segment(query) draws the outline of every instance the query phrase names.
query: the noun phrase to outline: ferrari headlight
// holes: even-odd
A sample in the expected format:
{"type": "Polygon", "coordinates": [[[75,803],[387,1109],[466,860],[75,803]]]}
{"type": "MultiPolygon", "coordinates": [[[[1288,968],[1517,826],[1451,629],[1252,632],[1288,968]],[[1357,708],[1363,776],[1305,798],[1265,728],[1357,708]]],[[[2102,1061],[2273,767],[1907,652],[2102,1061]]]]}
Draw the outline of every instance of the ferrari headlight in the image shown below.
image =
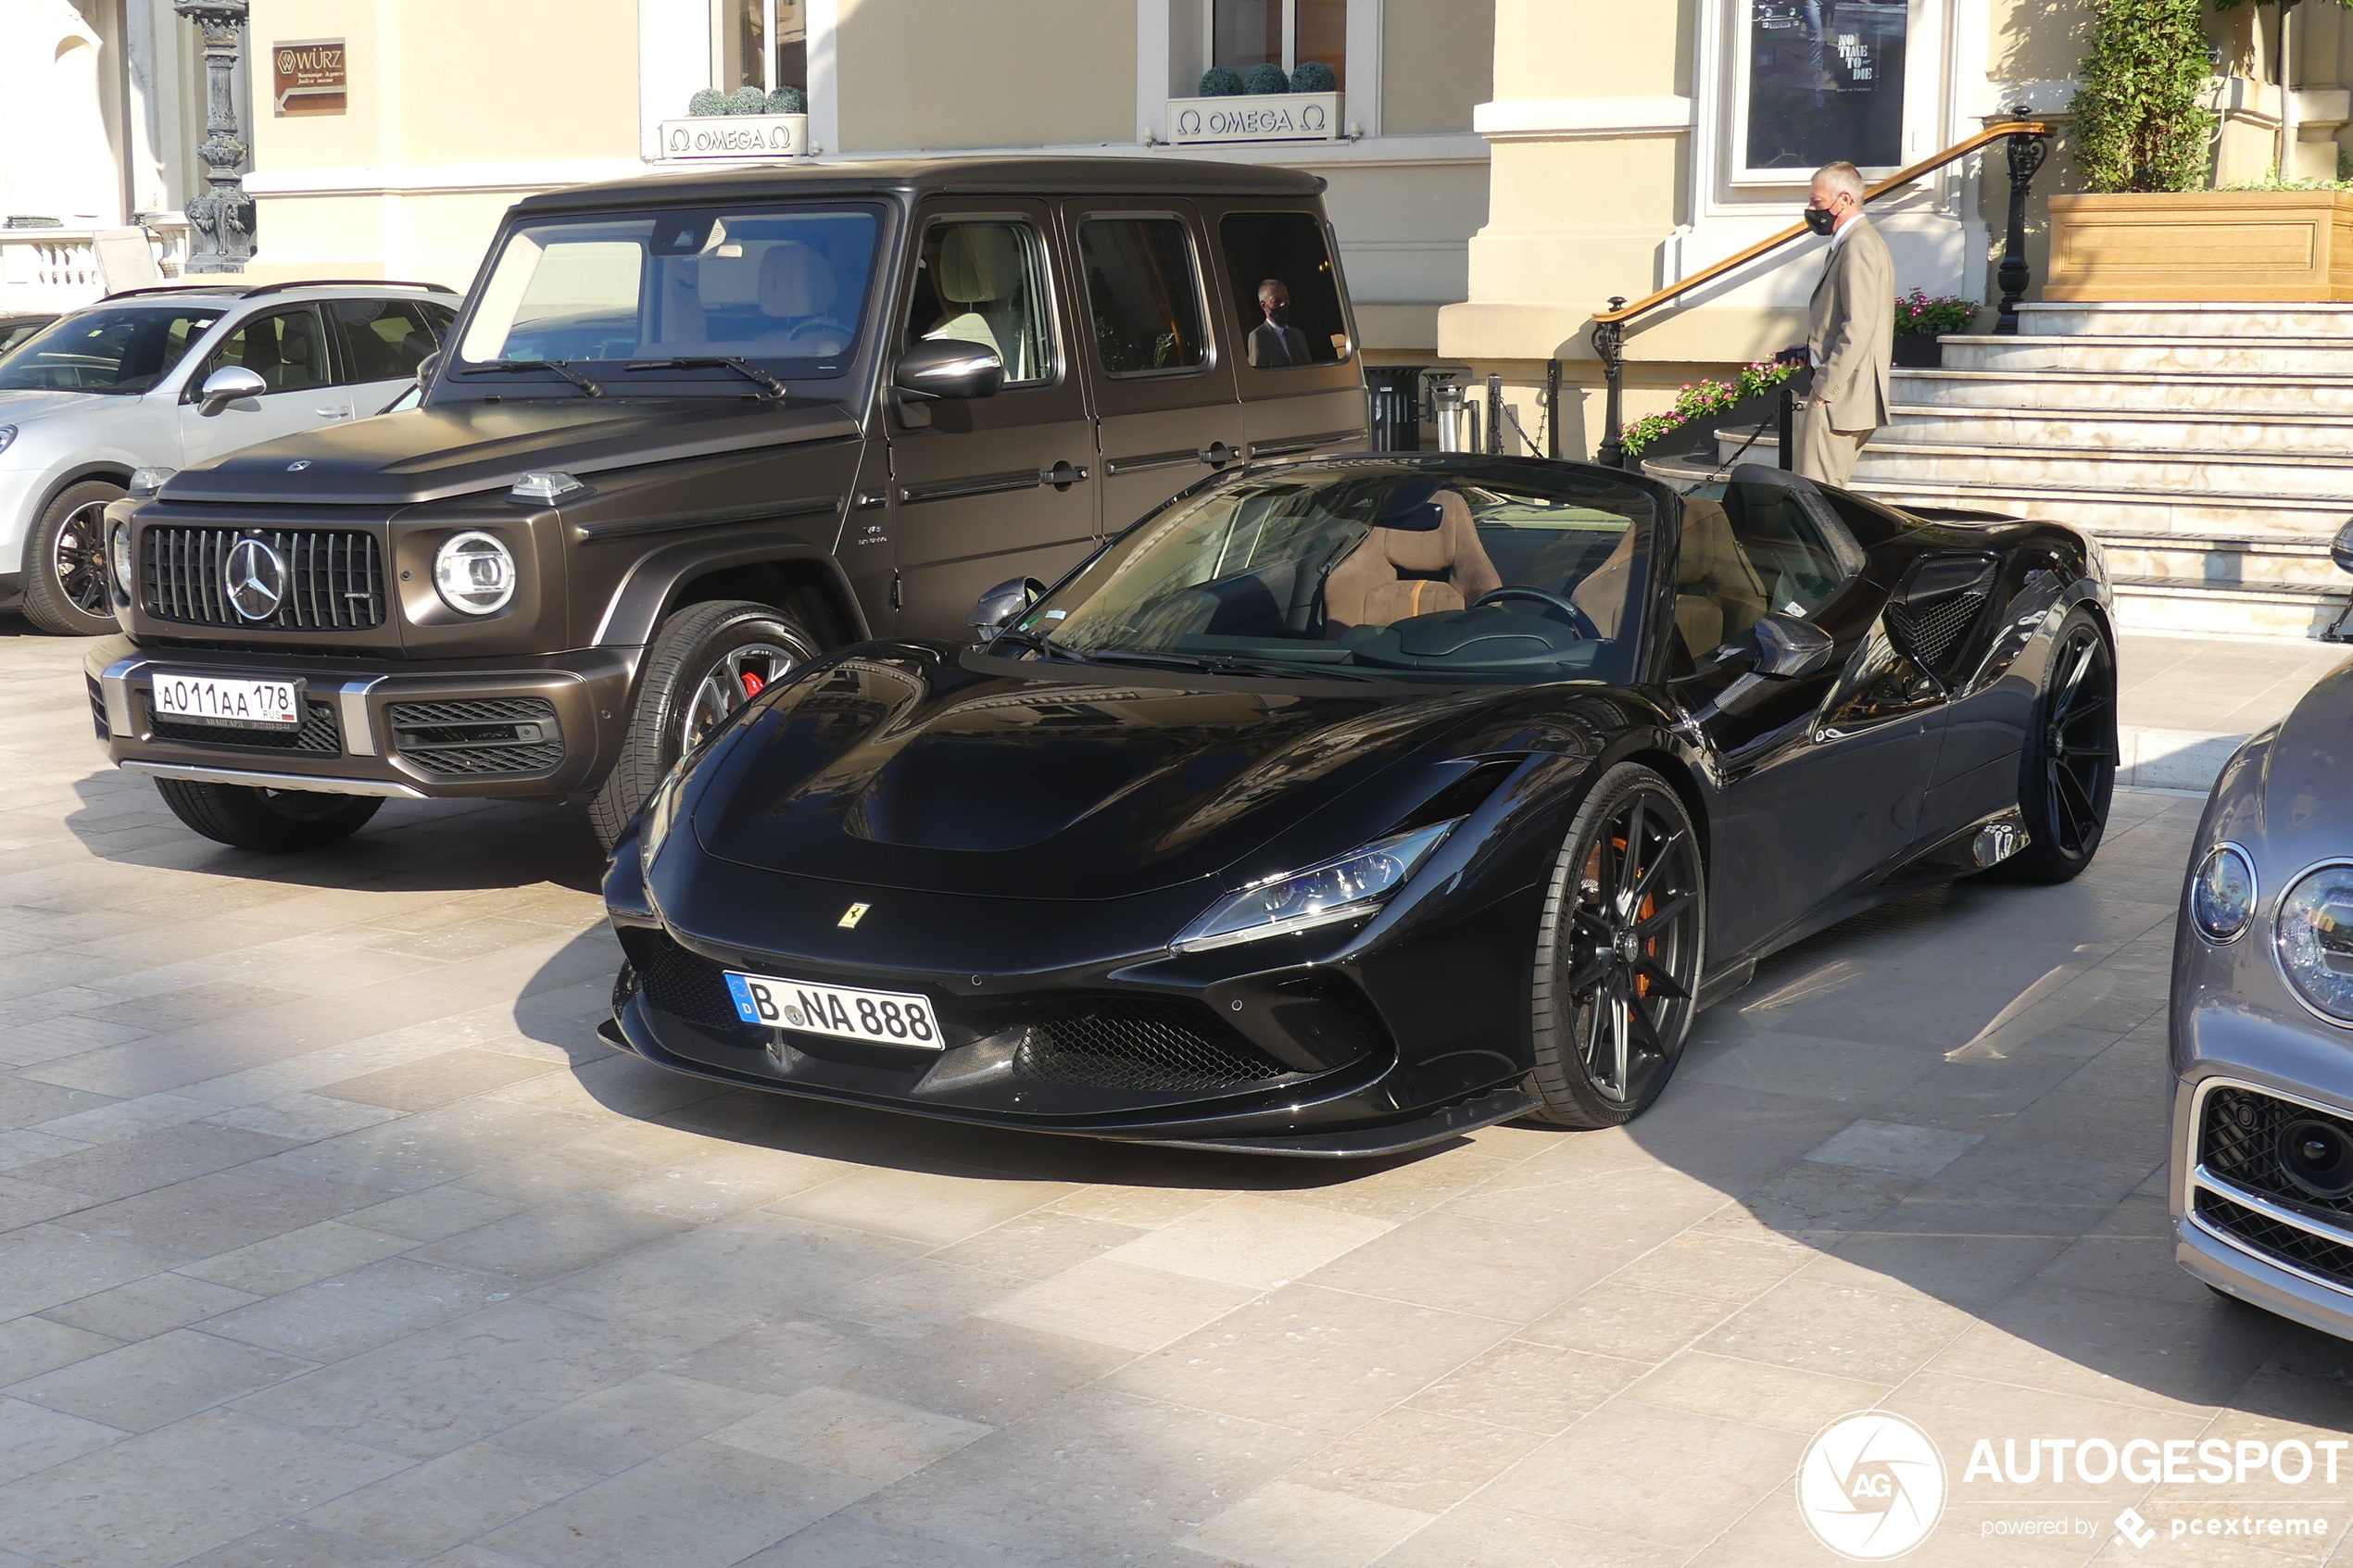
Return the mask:
{"type": "Polygon", "coordinates": [[[2353,1028],[2353,864],[2317,868],[2294,884],[2281,902],[2276,923],[2276,950],[2284,973],[2303,1000],[2333,1021],[2353,1028]]]}
{"type": "Polygon", "coordinates": [[[1455,824],[1448,822],[1384,838],[1338,859],[1298,872],[1270,878],[1220,900],[1178,935],[1170,946],[1179,952],[1192,952],[1300,931],[1370,914],[1383,904],[1455,824]]]}
{"type": "Polygon", "coordinates": [[[2234,844],[2219,844],[2209,849],[2198,868],[2190,887],[2190,912],[2193,922],[2208,942],[2218,945],[2229,944],[2242,935],[2253,917],[2258,896],[2255,872],[2248,856],[2234,844]]]}
{"type": "Polygon", "coordinates": [[[486,615],[504,608],[514,595],[517,579],[514,558],[505,543],[486,533],[473,531],[459,533],[445,541],[435,553],[433,571],[435,589],[449,607],[467,615],[486,615]]]}

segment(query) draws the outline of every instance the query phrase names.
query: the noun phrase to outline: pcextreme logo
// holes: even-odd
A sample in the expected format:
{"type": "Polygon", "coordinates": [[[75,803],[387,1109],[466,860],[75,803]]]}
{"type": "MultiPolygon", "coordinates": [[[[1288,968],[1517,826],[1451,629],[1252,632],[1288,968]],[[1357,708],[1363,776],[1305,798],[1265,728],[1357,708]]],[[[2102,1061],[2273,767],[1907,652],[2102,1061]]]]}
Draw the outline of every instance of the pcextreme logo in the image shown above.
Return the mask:
{"type": "Polygon", "coordinates": [[[1844,1415],[1818,1431],[1801,1458],[1795,1488],[1800,1512],[1810,1532],[1829,1549],[1852,1561],[1876,1562],[1900,1557],[1924,1540],[1944,1512],[1947,1485],[1944,1462],[1934,1442],[1914,1423],[1887,1411],[1869,1411],[1844,1415]]]}

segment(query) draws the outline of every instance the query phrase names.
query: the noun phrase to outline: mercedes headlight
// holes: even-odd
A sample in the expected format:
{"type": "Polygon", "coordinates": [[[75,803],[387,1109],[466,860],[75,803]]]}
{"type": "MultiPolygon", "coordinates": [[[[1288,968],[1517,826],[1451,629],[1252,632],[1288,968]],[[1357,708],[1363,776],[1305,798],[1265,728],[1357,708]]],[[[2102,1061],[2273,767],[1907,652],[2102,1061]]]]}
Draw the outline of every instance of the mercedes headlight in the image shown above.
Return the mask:
{"type": "Polygon", "coordinates": [[[1380,908],[1454,825],[1452,822],[1388,837],[1308,870],[1266,879],[1217,902],[1170,944],[1176,951],[1193,952],[1313,928],[1369,914],[1380,908]]]}
{"type": "Polygon", "coordinates": [[[507,546],[492,534],[473,530],[454,535],[440,546],[434,560],[434,583],[442,599],[452,608],[468,615],[486,615],[503,608],[513,596],[518,579],[514,558],[507,546]]]}
{"type": "Polygon", "coordinates": [[[2210,848],[2199,865],[2190,887],[2190,913],[2194,923],[2208,942],[2221,946],[2235,940],[2252,921],[2258,896],[2256,874],[2247,854],[2234,844],[2219,844],[2210,848]]]}
{"type": "Polygon", "coordinates": [[[2276,950],[2284,972],[2301,999],[2332,1021],[2353,1028],[2353,864],[2318,867],[2296,883],[2282,900],[2276,919],[2276,950]]]}
{"type": "Polygon", "coordinates": [[[112,526],[107,542],[107,559],[117,593],[126,598],[132,596],[132,564],[130,542],[130,525],[125,521],[112,526]]]}

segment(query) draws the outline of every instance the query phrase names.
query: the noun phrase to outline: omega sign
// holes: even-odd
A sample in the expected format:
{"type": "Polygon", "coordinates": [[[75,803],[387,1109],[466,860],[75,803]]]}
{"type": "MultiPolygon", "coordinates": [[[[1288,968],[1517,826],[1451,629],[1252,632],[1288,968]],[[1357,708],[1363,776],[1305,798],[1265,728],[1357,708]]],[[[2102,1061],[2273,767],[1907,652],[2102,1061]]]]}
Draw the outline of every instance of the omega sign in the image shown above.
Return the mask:
{"type": "Polygon", "coordinates": [[[1337,141],[1342,133],[1340,94],[1285,94],[1171,99],[1168,106],[1171,142],[1181,144],[1281,140],[1337,141]]]}
{"type": "Polygon", "coordinates": [[[711,116],[660,121],[661,157],[667,160],[708,158],[775,158],[798,156],[807,152],[807,115],[711,116]]]}

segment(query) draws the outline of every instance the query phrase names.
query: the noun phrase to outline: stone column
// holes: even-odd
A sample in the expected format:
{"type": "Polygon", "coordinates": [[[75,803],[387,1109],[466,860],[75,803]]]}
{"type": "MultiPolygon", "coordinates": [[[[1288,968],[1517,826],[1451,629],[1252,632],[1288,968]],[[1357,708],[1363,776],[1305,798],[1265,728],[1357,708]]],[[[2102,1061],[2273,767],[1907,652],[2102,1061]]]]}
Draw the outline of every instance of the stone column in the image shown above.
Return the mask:
{"type": "Polygon", "coordinates": [[[196,150],[207,166],[208,192],[189,198],[185,206],[191,231],[188,272],[239,272],[255,252],[256,205],[242,187],[240,169],[247,156],[234,107],[233,80],[240,59],[249,0],[174,0],[174,11],[197,26],[205,50],[208,92],[208,133],[196,150]]]}

